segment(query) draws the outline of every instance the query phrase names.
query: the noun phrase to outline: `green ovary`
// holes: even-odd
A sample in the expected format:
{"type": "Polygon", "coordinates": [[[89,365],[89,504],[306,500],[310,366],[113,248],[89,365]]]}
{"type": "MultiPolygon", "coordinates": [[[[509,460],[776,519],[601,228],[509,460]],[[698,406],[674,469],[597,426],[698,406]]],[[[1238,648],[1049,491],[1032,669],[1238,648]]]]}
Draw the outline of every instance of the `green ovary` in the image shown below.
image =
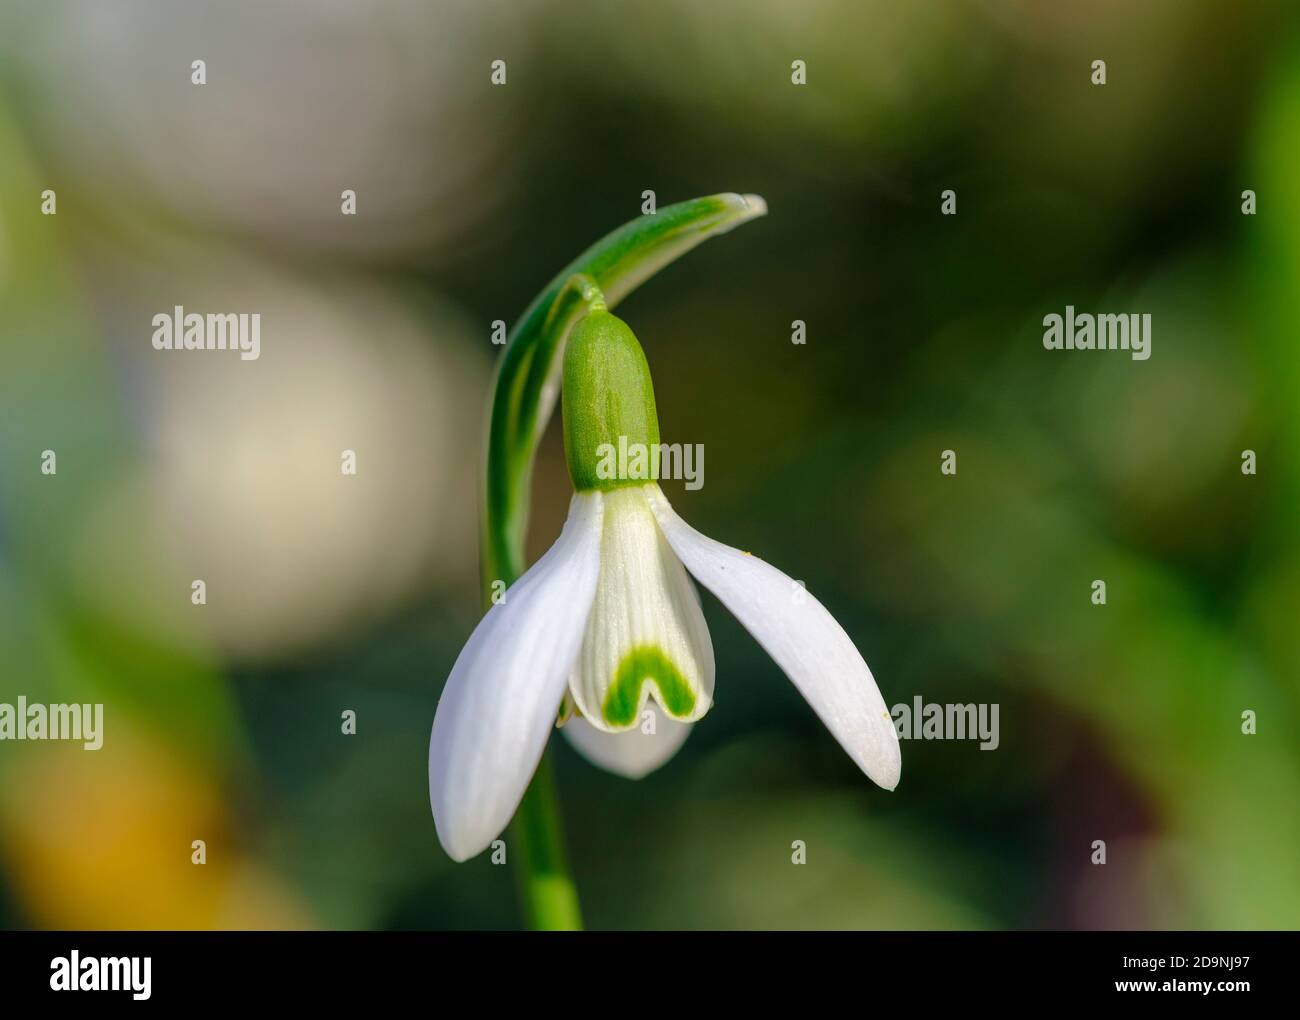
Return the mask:
{"type": "Polygon", "coordinates": [[[604,698],[602,713],[606,721],[613,726],[629,727],[636,723],[643,685],[648,681],[654,683],[657,689],[659,702],[668,715],[678,719],[687,717],[695,707],[696,695],[678,669],[658,647],[646,645],[634,648],[625,655],[616,670],[614,679],[604,698]]]}

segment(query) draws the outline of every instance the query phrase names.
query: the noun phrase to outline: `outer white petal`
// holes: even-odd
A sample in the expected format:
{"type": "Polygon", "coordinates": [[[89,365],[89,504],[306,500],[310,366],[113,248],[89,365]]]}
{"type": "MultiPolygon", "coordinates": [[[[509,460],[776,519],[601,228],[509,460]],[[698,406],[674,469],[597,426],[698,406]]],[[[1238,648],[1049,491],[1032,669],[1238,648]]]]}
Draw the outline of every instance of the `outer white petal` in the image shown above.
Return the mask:
{"type": "Polygon", "coordinates": [[[901,772],[900,744],[893,720],[866,663],[846,633],[823,606],[786,575],[760,559],[706,537],[681,520],[656,486],[647,498],[671,547],[696,579],[717,596],[774,659],[865,774],[885,789],[895,789],[901,772]]]}
{"type": "Polygon", "coordinates": [[[584,757],[605,770],[632,779],[639,779],[662,766],[675,754],[690,733],[693,724],[676,721],[665,715],[652,700],[643,709],[654,714],[654,732],[646,733],[641,725],[629,731],[614,733],[598,730],[580,717],[571,718],[561,729],[566,738],[584,757]]]}
{"type": "Polygon", "coordinates": [[[599,493],[575,494],[564,529],[550,550],[527,571],[484,616],[457,659],[439,701],[432,729],[429,753],[430,800],[439,839],[450,857],[460,862],[484,850],[511,820],[545,748],[583,635],[598,576],[603,499],[599,493]]]}
{"type": "Polygon", "coordinates": [[[698,594],[685,569],[664,538],[647,503],[647,494],[658,486],[649,485],[619,488],[605,494],[600,575],[581,648],[569,684],[573,701],[591,727],[609,732],[631,732],[653,697],[665,716],[693,722],[703,716],[712,703],[715,674],[713,651],[698,594]]]}

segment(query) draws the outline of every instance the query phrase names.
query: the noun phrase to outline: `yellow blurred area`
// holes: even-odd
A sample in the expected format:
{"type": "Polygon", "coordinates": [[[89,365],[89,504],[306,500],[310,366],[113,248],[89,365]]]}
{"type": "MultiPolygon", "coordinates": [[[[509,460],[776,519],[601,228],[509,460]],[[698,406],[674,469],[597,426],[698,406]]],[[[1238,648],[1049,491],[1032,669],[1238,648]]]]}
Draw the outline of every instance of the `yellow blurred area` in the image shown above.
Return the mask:
{"type": "Polygon", "coordinates": [[[221,783],[160,743],[118,729],[98,752],[55,743],[26,747],[15,757],[0,796],[0,847],[9,873],[18,879],[15,890],[36,925],[55,929],[267,929],[311,927],[310,915],[298,896],[241,850],[237,827],[224,800],[221,783]],[[207,863],[192,863],[194,840],[205,840],[207,863]]]}

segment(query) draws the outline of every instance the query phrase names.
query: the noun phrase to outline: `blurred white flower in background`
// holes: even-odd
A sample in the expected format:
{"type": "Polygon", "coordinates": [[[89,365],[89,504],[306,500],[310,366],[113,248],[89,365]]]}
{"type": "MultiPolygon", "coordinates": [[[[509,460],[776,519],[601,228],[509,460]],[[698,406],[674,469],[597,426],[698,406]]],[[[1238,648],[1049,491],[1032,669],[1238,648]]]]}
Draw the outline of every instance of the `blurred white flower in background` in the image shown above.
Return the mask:
{"type": "Polygon", "coordinates": [[[186,223],[287,248],[384,256],[447,251],[506,194],[516,162],[509,148],[517,135],[513,94],[489,85],[490,60],[507,54],[517,63],[526,59],[533,4],[445,0],[435,5],[410,2],[286,4],[231,0],[218,4],[115,0],[57,0],[0,15],[0,56],[23,80],[32,123],[62,186],[97,200],[107,214],[128,219],[162,210],[186,223]],[[342,190],[356,190],[358,216],[343,216],[340,211],[342,190]],[[191,84],[191,63],[205,60],[207,84],[191,84]]]}
{"type": "MultiPolygon", "coordinates": [[[[114,270],[113,342],[138,418],[145,476],[125,483],[145,490],[92,511],[83,547],[89,564],[122,555],[124,539],[142,527],[128,518],[145,515],[149,534],[126,542],[148,544],[160,586],[179,614],[233,658],[271,658],[363,625],[411,595],[462,579],[472,586],[477,548],[473,511],[481,449],[475,440],[491,361],[469,354],[468,325],[461,315],[431,301],[410,306],[391,291],[350,280],[298,277],[246,259],[213,259],[208,246],[200,268],[177,250],[168,249],[167,268],[119,263],[114,270]],[[179,304],[195,312],[260,312],[261,357],[245,362],[236,351],[155,351],[150,344],[151,316],[179,304]],[[195,578],[207,584],[207,606],[192,612],[189,587],[195,578]],[[356,451],[356,475],[343,474],[343,451],[356,451]]],[[[99,575],[120,586],[127,564],[103,562],[99,575]]],[[[141,599],[141,612],[156,612],[156,599],[141,599]]]]}

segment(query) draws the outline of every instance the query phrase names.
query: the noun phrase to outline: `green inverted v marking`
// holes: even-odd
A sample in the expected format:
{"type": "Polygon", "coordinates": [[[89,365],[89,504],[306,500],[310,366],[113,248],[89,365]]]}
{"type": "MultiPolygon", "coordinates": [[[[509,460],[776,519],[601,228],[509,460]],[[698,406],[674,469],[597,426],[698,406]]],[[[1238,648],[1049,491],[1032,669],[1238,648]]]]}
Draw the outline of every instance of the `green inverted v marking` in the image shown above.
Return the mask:
{"type": "Polygon", "coordinates": [[[614,680],[607,692],[602,707],[602,713],[608,724],[627,728],[636,722],[643,686],[647,681],[655,683],[662,708],[672,717],[683,718],[689,715],[695,707],[696,695],[678,669],[662,650],[652,645],[643,645],[634,648],[626,654],[616,669],[614,680]]]}

